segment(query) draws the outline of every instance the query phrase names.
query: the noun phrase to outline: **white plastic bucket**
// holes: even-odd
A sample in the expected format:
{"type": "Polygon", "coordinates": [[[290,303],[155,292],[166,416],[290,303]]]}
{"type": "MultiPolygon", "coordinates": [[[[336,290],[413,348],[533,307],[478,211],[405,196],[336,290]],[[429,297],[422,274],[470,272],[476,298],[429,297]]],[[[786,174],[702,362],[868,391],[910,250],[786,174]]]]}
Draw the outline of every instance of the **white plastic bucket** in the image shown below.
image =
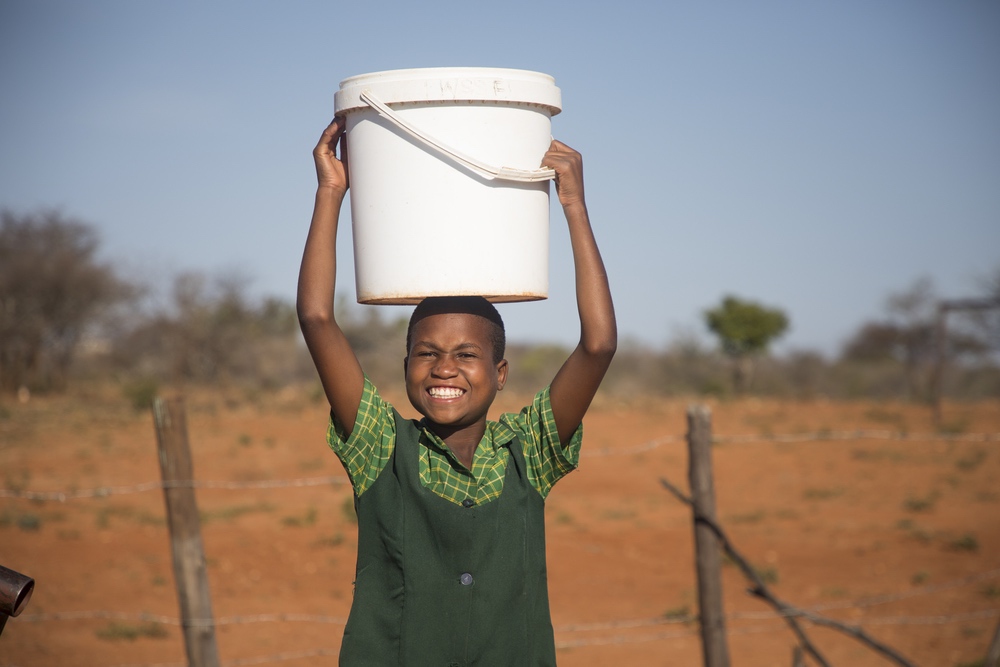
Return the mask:
{"type": "Polygon", "coordinates": [[[551,141],[551,116],[561,111],[561,95],[551,76],[531,71],[483,68],[432,68],[386,71],[350,77],[342,81],[335,97],[336,114],[346,116],[357,300],[369,304],[414,304],[427,296],[480,295],[496,302],[527,301],[548,297],[549,184],[555,173],[539,165],[551,141]]]}

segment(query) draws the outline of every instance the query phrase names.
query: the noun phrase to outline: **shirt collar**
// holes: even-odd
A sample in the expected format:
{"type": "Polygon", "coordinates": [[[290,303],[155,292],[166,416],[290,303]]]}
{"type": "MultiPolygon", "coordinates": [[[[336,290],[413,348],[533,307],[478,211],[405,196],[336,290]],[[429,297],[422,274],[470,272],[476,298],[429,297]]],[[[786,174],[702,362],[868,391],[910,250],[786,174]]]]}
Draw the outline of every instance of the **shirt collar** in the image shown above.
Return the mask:
{"type": "MultiPolygon", "coordinates": [[[[488,420],[486,424],[486,429],[477,449],[477,453],[484,451],[491,457],[495,456],[499,448],[510,443],[515,437],[514,431],[505,423],[488,420]]],[[[422,432],[426,437],[425,442],[448,456],[453,457],[454,455],[441,438],[427,427],[425,418],[419,421],[422,432]]]]}

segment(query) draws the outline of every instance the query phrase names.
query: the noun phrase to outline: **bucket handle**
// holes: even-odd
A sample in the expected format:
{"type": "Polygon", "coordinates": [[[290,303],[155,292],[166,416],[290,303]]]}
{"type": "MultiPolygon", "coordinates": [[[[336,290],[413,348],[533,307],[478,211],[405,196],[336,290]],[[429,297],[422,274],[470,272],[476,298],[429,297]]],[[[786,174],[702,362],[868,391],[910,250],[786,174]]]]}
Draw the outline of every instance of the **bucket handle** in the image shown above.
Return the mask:
{"type": "Polygon", "coordinates": [[[470,157],[444,144],[408,123],[372,94],[370,90],[366,89],[360,93],[360,98],[386,119],[408,134],[439,153],[465,166],[489,180],[496,179],[517,182],[537,182],[555,179],[555,171],[549,167],[535,170],[527,170],[505,167],[495,167],[470,157]]]}

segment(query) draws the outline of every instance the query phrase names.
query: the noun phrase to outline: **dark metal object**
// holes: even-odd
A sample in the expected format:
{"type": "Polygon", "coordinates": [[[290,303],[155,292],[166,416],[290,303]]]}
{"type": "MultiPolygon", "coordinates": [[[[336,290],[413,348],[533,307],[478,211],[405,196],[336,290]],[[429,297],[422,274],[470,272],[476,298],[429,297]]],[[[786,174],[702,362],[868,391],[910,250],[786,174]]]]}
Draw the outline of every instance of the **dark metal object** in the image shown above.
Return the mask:
{"type": "Polygon", "coordinates": [[[4,567],[0,565],[0,633],[1,635],[8,617],[19,615],[26,606],[31,597],[34,587],[34,580],[22,574],[4,567]]]}

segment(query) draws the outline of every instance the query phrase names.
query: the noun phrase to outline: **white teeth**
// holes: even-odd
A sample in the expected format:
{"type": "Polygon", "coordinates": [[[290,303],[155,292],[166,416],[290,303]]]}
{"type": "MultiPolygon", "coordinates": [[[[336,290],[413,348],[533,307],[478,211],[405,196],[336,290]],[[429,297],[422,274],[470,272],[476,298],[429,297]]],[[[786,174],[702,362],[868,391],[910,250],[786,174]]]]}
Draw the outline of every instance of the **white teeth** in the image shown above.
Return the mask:
{"type": "Polygon", "coordinates": [[[433,387],[428,390],[431,396],[439,398],[456,398],[465,393],[462,389],[450,387],[433,387]]]}

